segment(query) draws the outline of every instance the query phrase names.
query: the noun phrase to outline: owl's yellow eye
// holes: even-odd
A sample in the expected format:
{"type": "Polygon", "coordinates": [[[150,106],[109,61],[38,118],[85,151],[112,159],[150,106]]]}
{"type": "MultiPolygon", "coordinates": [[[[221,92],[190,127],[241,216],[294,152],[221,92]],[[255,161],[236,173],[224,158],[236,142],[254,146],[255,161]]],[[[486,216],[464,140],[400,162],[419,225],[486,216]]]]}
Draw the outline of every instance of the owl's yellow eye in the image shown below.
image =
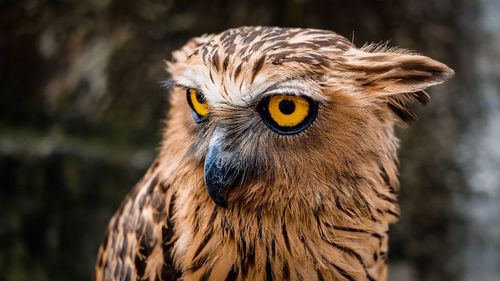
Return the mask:
{"type": "Polygon", "coordinates": [[[197,90],[193,89],[187,89],[187,100],[193,111],[193,117],[195,121],[195,122],[199,123],[207,119],[210,111],[209,111],[207,103],[205,98],[201,92],[197,90]]]}
{"type": "Polygon", "coordinates": [[[317,115],[318,107],[318,103],[306,96],[280,95],[276,95],[263,98],[258,106],[263,122],[276,132],[282,134],[294,134],[300,132],[310,125],[317,115]]]}

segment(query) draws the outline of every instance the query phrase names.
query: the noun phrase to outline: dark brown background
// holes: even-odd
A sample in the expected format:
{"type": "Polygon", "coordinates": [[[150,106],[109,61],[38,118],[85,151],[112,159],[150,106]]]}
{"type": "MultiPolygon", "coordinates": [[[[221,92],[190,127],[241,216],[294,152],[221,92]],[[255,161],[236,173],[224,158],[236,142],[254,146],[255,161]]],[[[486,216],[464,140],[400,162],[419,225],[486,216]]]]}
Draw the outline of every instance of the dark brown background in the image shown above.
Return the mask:
{"type": "Polygon", "coordinates": [[[242,25],[266,25],[312,27],[333,30],[353,40],[360,47],[366,42],[386,42],[419,52],[446,63],[456,70],[456,76],[448,83],[431,89],[432,102],[425,108],[416,108],[421,119],[410,128],[398,130],[401,141],[402,220],[391,229],[391,280],[500,280],[500,13],[500,1],[494,0],[322,0],[240,1],[218,0],[174,1],[162,0],[84,0],[0,1],[0,280],[89,280],[98,245],[108,220],[125,195],[144,172],[156,153],[160,137],[161,121],[168,106],[165,101],[166,91],[159,86],[165,77],[162,60],[191,37],[242,25]]]}

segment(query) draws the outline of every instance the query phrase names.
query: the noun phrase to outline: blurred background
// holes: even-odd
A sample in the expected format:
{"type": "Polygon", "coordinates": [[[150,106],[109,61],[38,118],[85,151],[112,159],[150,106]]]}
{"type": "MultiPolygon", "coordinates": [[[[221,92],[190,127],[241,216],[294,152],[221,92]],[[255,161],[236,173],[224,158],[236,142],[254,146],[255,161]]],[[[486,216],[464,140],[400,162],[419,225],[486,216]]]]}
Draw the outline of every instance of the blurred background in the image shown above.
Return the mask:
{"type": "Polygon", "coordinates": [[[194,0],[190,1],[170,0],[0,0],[0,280],[14,281],[19,280],[89,280],[99,244],[108,221],[126,194],[141,177],[156,154],[162,126],[161,121],[167,114],[166,92],[159,84],[166,77],[163,61],[191,37],[243,25],[268,25],[310,27],[334,30],[360,46],[367,42],[385,42],[424,54],[447,64],[456,71],[456,76],[445,84],[431,88],[432,102],[425,108],[416,107],[420,120],[411,127],[397,130],[401,141],[401,221],[391,228],[390,263],[390,280],[412,281],[417,280],[500,280],[500,1],[496,0],[290,0],[268,1],[194,0]]]}

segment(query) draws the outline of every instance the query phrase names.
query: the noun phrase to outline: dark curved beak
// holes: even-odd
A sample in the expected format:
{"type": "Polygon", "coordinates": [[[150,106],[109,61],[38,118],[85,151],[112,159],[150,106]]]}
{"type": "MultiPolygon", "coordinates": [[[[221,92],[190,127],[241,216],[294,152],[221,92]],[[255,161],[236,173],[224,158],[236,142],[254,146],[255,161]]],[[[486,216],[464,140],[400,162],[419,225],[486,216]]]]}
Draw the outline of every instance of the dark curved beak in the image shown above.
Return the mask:
{"type": "Polygon", "coordinates": [[[218,206],[227,207],[227,201],[225,195],[237,180],[238,178],[238,170],[232,167],[230,161],[228,161],[230,152],[225,152],[220,149],[220,144],[221,132],[219,128],[216,128],[213,133],[210,141],[208,151],[206,155],[204,166],[204,179],[207,190],[211,198],[218,206]]]}

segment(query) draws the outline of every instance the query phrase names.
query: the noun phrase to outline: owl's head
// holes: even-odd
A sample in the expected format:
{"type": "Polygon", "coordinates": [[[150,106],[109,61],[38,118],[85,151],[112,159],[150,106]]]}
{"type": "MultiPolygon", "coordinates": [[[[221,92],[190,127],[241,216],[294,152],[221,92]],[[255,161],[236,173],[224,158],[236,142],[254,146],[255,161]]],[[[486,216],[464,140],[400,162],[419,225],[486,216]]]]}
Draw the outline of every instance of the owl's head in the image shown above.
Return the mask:
{"type": "Polygon", "coordinates": [[[383,183],[397,185],[396,172],[396,142],[392,125],[409,121],[413,116],[407,106],[414,102],[426,103],[428,99],[425,88],[442,82],[453,75],[453,71],[443,64],[426,57],[395,49],[368,47],[358,49],[349,40],[332,32],[312,29],[261,27],[244,27],[193,39],[178,51],[174,52],[172,61],[166,64],[172,76],[171,112],[165,138],[172,151],[184,151],[183,160],[192,164],[195,170],[202,171],[204,185],[215,204],[224,207],[237,201],[240,206],[263,207],[293,201],[306,201],[310,204],[321,204],[325,199],[359,190],[359,185],[383,183]],[[175,134],[177,142],[168,141],[175,134]]]}

